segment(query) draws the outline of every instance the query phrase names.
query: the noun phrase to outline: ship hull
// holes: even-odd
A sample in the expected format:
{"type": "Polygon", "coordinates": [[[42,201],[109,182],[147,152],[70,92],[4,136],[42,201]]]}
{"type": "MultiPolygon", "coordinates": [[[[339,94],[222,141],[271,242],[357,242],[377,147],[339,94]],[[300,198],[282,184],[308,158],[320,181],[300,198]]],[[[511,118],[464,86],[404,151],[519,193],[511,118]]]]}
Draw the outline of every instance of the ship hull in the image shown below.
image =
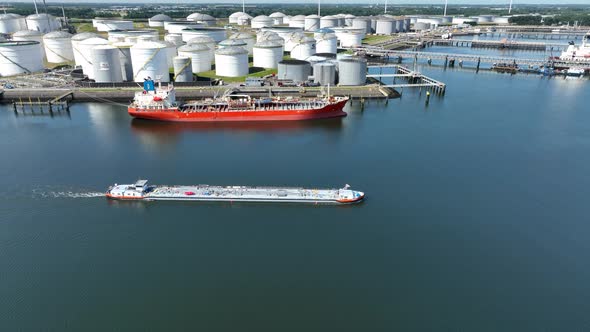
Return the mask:
{"type": "Polygon", "coordinates": [[[364,199],[346,200],[325,200],[303,199],[266,199],[244,198],[239,197],[231,198],[209,197],[211,198],[201,197],[196,197],[192,198],[186,197],[118,197],[110,195],[106,195],[106,197],[113,200],[126,201],[166,201],[189,202],[191,201],[196,202],[211,202],[250,203],[280,203],[303,204],[313,204],[336,205],[342,205],[359,203],[364,199]]]}
{"type": "Polygon", "coordinates": [[[343,117],[347,115],[343,110],[347,100],[343,100],[336,103],[328,105],[320,109],[315,109],[307,110],[303,109],[299,110],[258,110],[254,111],[250,110],[246,111],[241,110],[194,112],[187,112],[175,110],[157,110],[157,111],[141,109],[134,107],[129,107],[128,112],[132,117],[149,120],[183,122],[225,122],[264,121],[295,121],[319,119],[343,117]]]}

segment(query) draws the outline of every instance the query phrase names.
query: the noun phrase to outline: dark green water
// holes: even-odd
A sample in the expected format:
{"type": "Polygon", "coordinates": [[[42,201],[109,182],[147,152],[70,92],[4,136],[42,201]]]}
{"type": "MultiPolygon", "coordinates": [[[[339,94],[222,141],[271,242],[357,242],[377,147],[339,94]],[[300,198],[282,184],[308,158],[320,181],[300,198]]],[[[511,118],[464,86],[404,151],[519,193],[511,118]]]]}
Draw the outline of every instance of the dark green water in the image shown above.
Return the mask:
{"type": "Polygon", "coordinates": [[[363,112],[356,103],[343,120],[273,125],[176,126],[132,121],[121,107],[98,104],[74,104],[70,117],[16,117],[8,107],[0,108],[0,331],[162,330],[225,331],[566,331],[590,329],[589,199],[590,195],[590,82],[466,71],[421,68],[449,85],[445,98],[432,97],[428,106],[417,92],[405,91],[402,99],[367,103],[363,112]],[[112,183],[134,181],[140,176],[160,184],[218,184],[340,186],[348,183],[369,195],[362,205],[341,207],[289,205],[153,203],[122,204],[95,197],[112,183]]]}

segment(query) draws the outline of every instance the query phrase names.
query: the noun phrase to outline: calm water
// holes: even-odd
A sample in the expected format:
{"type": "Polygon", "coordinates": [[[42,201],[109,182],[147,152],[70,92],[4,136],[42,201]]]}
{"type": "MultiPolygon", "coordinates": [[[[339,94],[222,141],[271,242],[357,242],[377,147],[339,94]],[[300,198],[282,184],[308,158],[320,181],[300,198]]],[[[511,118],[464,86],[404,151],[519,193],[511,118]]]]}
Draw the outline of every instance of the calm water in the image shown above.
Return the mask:
{"type": "Polygon", "coordinates": [[[445,98],[432,97],[428,106],[419,92],[405,91],[402,99],[367,103],[364,112],[356,102],[343,120],[271,125],[172,125],[131,121],[123,107],[104,104],[74,104],[70,117],[16,117],[8,107],[0,108],[0,331],[162,330],[240,331],[421,331],[582,330],[590,328],[590,267],[589,263],[590,166],[590,82],[467,71],[424,67],[420,70],[449,85],[445,98]],[[240,204],[115,203],[96,196],[114,182],[134,181],[140,176],[160,184],[220,184],[338,186],[348,183],[369,195],[362,205],[344,207],[240,204]]]}

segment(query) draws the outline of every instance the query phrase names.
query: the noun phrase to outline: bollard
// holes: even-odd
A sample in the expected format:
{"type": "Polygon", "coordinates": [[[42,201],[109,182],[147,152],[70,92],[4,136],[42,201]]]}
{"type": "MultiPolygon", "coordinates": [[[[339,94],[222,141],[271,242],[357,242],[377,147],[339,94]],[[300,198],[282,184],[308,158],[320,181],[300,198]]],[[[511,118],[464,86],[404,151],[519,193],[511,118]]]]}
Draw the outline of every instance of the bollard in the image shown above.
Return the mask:
{"type": "Polygon", "coordinates": [[[430,92],[428,90],[426,93],[426,99],[425,104],[428,105],[429,103],[430,96],[430,92]]]}

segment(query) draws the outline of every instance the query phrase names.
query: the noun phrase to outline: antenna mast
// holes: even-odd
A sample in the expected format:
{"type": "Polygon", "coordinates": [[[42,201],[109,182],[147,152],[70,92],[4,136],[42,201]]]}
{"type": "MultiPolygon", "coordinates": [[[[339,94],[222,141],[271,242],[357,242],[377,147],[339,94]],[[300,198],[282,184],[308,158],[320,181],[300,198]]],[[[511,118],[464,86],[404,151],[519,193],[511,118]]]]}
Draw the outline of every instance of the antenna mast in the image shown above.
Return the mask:
{"type": "Polygon", "coordinates": [[[242,0],[242,8],[243,6],[242,10],[243,8],[242,12],[245,13],[245,0],[242,0]]]}
{"type": "Polygon", "coordinates": [[[387,12],[387,7],[388,3],[387,0],[385,0],[384,13],[385,15],[387,12]]]}
{"type": "Polygon", "coordinates": [[[445,0],[445,3],[443,16],[446,16],[447,14],[447,10],[448,0],[445,0]]]}
{"type": "Polygon", "coordinates": [[[321,0],[318,0],[318,14],[316,15],[321,16],[321,0]]]}
{"type": "Polygon", "coordinates": [[[34,5],[36,14],[39,14],[37,5],[36,0],[33,0],[34,5]]]}
{"type": "Polygon", "coordinates": [[[511,13],[512,8],[513,0],[510,0],[508,14],[512,14],[511,13]]]}

